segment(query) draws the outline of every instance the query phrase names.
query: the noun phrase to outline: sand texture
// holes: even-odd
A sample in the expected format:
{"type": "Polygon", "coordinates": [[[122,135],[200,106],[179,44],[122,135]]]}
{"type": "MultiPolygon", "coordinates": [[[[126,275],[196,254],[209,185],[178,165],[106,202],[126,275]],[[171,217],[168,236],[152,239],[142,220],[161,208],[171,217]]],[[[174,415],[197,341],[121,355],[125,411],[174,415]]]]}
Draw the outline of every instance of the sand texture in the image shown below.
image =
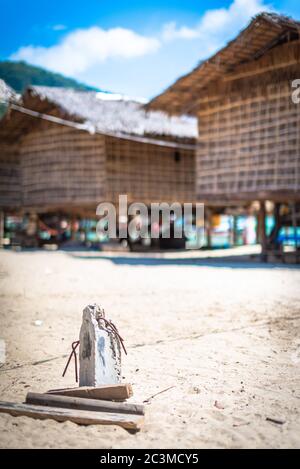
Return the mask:
{"type": "Polygon", "coordinates": [[[37,420],[0,414],[0,447],[83,448],[179,448],[243,448],[300,447],[300,268],[251,264],[204,262],[173,257],[162,259],[143,256],[95,256],[81,252],[11,252],[1,250],[0,255],[0,337],[6,343],[6,362],[0,366],[0,400],[22,402],[28,391],[44,392],[48,389],[75,385],[73,362],[65,378],[61,376],[72,341],[78,340],[82,311],[87,304],[97,302],[105,308],[106,314],[118,327],[128,349],[128,357],[122,357],[124,381],[133,383],[134,395],[129,402],[147,402],[145,425],[142,431],[133,435],[116,426],[80,426],[70,422],[60,423],[50,420],[37,420]]]}

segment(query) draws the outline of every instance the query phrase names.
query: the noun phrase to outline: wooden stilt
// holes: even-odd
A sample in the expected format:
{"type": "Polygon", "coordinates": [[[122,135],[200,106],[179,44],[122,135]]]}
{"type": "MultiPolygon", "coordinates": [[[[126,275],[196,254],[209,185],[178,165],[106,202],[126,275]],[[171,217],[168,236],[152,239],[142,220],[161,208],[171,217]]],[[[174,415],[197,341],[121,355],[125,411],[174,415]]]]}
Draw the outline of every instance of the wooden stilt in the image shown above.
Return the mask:
{"type": "Polygon", "coordinates": [[[4,211],[0,209],[0,245],[1,247],[3,242],[4,236],[4,231],[5,225],[4,227],[5,219],[4,211]]]}
{"type": "Polygon", "coordinates": [[[212,232],[211,219],[212,213],[210,209],[206,209],[205,219],[205,223],[207,236],[207,248],[209,248],[209,250],[212,246],[212,232]]]}
{"type": "Polygon", "coordinates": [[[267,262],[267,241],[265,224],[266,218],[265,202],[261,200],[260,207],[258,217],[258,240],[261,245],[261,261],[263,262],[267,262]]]}
{"type": "Polygon", "coordinates": [[[236,246],[238,241],[237,230],[237,215],[232,215],[232,221],[231,238],[231,244],[232,246],[236,246]]]}
{"type": "Polygon", "coordinates": [[[237,220],[238,222],[238,216],[236,215],[234,215],[233,230],[233,238],[234,246],[237,246],[238,244],[238,225],[237,220]]]}
{"type": "Polygon", "coordinates": [[[280,203],[275,203],[274,208],[274,227],[267,240],[268,248],[275,251],[275,254],[279,256],[279,258],[281,254],[280,252],[280,248],[277,240],[280,229],[282,225],[282,221],[280,215],[280,203]]]}
{"type": "Polygon", "coordinates": [[[295,246],[295,250],[297,250],[297,228],[296,211],[296,205],[294,202],[292,205],[292,220],[293,230],[295,246]]]}

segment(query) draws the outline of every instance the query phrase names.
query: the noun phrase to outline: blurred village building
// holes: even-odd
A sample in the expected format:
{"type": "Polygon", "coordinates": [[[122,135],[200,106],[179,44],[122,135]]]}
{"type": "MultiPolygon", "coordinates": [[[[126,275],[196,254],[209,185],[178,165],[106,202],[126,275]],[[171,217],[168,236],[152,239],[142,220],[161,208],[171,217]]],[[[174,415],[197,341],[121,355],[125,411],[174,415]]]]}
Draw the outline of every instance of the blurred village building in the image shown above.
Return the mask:
{"type": "Polygon", "coordinates": [[[94,217],[97,204],[103,201],[115,202],[119,194],[128,194],[128,202],[205,202],[207,245],[211,246],[212,233],[229,217],[232,225],[226,228],[231,237],[230,244],[255,242],[253,219],[258,219],[257,231],[264,258],[270,253],[281,255],[284,242],[297,248],[300,243],[300,108],[294,80],[300,79],[300,23],[284,16],[264,12],[256,16],[246,28],[223,49],[178,80],[163,93],[147,104],[116,98],[110,94],[44,87],[31,87],[24,94],[17,108],[13,104],[0,124],[0,206],[6,211],[30,211],[34,213],[62,213],[82,217],[94,217]],[[241,216],[250,222],[250,238],[239,226],[241,216]],[[238,232],[243,232],[243,240],[237,240],[238,232]]]}
{"type": "Polygon", "coordinates": [[[0,205],[6,213],[26,213],[44,215],[45,220],[55,217],[78,219],[96,219],[96,206],[103,201],[118,205],[119,194],[127,194],[128,204],[141,201],[149,206],[151,202],[195,202],[194,177],[194,157],[197,134],[197,123],[194,117],[171,117],[160,111],[145,111],[142,104],[110,93],[79,91],[64,88],[30,87],[24,94],[20,103],[11,105],[0,126],[0,205]]]}
{"type": "Polygon", "coordinates": [[[255,17],[241,33],[225,47],[210,58],[203,62],[190,73],[180,78],[163,93],[152,100],[147,108],[153,110],[161,109],[173,115],[186,114],[198,117],[199,136],[196,154],[196,198],[206,203],[208,219],[220,213],[237,213],[259,207],[259,237],[265,257],[269,251],[280,251],[280,233],[283,227],[289,227],[296,246],[300,240],[300,94],[295,90],[300,78],[300,23],[289,18],[277,14],[263,13],[255,17]],[[270,232],[266,232],[266,210],[273,212],[274,224],[270,232]]]}

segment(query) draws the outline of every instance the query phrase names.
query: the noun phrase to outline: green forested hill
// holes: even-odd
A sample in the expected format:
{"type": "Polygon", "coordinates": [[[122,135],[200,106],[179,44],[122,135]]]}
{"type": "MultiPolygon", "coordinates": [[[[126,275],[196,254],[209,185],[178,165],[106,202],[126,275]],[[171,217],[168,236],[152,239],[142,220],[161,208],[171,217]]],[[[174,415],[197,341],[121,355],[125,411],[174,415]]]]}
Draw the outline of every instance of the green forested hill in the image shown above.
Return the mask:
{"type": "Polygon", "coordinates": [[[32,85],[49,86],[68,87],[76,89],[89,91],[96,90],[96,88],[90,87],[78,82],[75,80],[56,73],[51,72],[39,67],[33,66],[23,62],[0,61],[0,77],[18,93],[22,93],[26,87],[32,85]]]}

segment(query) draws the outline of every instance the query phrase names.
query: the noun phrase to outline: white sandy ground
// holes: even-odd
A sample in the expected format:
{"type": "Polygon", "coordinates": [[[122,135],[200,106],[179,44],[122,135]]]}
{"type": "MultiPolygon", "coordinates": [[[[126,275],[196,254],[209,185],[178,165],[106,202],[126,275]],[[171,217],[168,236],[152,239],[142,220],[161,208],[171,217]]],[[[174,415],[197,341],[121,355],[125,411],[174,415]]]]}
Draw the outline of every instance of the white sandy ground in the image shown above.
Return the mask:
{"type": "Polygon", "coordinates": [[[43,392],[49,389],[74,385],[73,362],[65,380],[61,376],[72,341],[78,338],[83,307],[92,301],[102,304],[126,340],[128,352],[123,364],[125,381],[133,384],[134,394],[132,401],[141,402],[158,392],[172,386],[169,390],[153,398],[148,405],[144,429],[134,436],[115,426],[79,426],[70,422],[60,423],[50,420],[37,420],[0,414],[0,447],[22,447],[147,448],[191,448],[300,447],[300,269],[236,263],[219,264],[180,259],[173,255],[169,259],[149,261],[145,256],[103,258],[84,253],[48,252],[16,252],[1,251],[0,256],[0,292],[1,320],[0,336],[7,346],[7,361],[0,369],[0,399],[21,402],[29,390],[43,392]],[[282,419],[283,425],[268,422],[266,418],[282,419]],[[42,320],[42,326],[35,325],[35,320],[42,320]]]}

